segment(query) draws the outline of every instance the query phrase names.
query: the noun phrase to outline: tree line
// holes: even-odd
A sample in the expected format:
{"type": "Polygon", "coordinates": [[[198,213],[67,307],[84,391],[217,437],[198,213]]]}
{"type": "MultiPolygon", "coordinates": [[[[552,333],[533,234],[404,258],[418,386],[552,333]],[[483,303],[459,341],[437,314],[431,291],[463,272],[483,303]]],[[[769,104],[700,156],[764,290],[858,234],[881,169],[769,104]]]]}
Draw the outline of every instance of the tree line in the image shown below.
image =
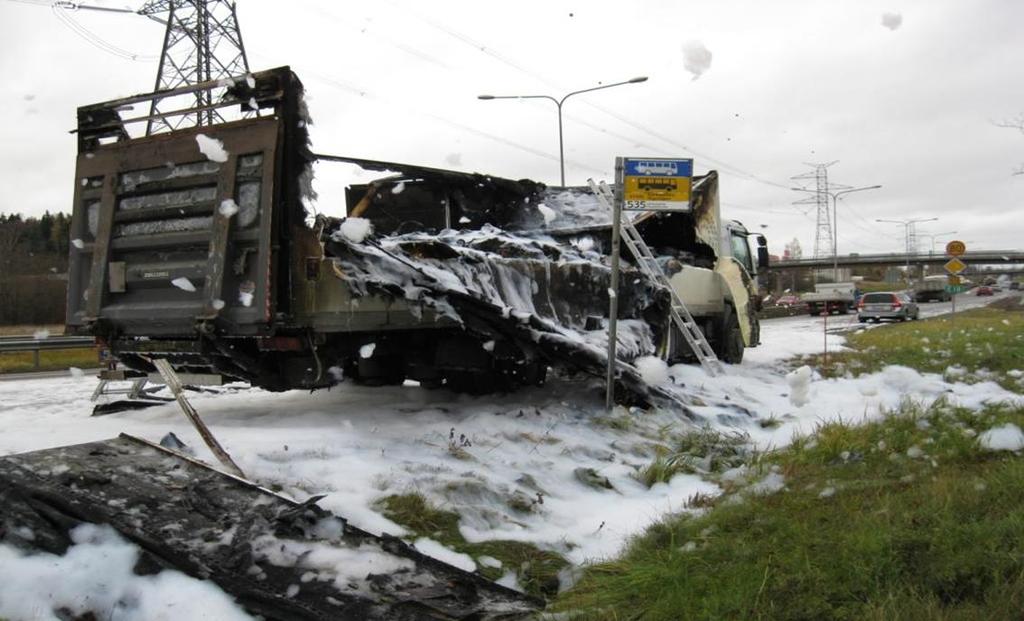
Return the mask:
{"type": "Polygon", "coordinates": [[[48,211],[39,217],[25,217],[20,214],[0,214],[0,325],[63,323],[65,314],[68,258],[69,253],[71,215],[59,212],[52,214],[48,211]]]}

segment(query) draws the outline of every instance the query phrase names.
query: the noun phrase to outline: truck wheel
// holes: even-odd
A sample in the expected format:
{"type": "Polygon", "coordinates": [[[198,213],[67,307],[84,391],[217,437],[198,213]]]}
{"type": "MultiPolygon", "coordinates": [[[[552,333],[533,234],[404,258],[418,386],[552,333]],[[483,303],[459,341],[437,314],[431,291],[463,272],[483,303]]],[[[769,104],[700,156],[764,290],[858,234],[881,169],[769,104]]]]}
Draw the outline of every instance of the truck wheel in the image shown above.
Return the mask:
{"type": "Polygon", "coordinates": [[[724,324],[720,337],[716,345],[716,353],[721,360],[730,364],[738,364],[742,362],[745,347],[742,335],[735,312],[729,312],[724,324]]]}

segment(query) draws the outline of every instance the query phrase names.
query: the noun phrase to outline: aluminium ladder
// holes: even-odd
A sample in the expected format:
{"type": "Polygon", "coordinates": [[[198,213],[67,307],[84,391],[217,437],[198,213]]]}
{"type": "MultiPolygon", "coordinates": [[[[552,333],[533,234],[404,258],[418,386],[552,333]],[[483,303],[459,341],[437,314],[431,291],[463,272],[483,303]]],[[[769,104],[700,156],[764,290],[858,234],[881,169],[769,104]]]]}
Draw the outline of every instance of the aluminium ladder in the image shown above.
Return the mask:
{"type": "MultiPolygon", "coordinates": [[[[666,275],[648,246],[636,229],[630,218],[620,215],[620,224],[621,237],[636,260],[639,268],[647,277],[667,289],[671,297],[670,315],[673,323],[679,330],[704,369],[713,377],[724,371],[721,363],[682,300],[675,291],[666,275]]],[[[599,184],[589,179],[590,188],[610,213],[614,214],[614,194],[604,181],[599,184]]]]}

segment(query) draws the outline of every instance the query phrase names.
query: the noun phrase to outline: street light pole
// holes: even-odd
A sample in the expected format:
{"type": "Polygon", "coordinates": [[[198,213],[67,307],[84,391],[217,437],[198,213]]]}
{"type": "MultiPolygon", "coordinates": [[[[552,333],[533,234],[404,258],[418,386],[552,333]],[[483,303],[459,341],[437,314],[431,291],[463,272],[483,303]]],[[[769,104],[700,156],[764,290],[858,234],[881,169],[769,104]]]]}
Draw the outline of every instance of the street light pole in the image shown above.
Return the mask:
{"type": "MultiPolygon", "coordinates": [[[[837,248],[838,240],[837,203],[839,196],[850,193],[876,189],[881,189],[881,185],[868,186],[841,190],[836,192],[831,192],[824,189],[824,193],[831,197],[833,202],[832,232],[833,234],[833,282],[838,282],[838,257],[837,248]]],[[[791,190],[818,193],[818,189],[802,188],[791,188],[791,190]]]]}
{"type": "Polygon", "coordinates": [[[910,256],[911,252],[910,243],[910,231],[914,224],[922,222],[934,221],[938,220],[938,217],[902,220],[884,219],[876,219],[876,222],[892,223],[904,225],[905,231],[905,241],[906,263],[906,269],[908,284],[909,286],[911,277],[910,270],[910,256]]]}
{"type": "Polygon", "coordinates": [[[930,250],[930,254],[934,254],[935,246],[935,242],[936,238],[947,235],[954,235],[958,233],[958,231],[949,231],[947,232],[938,233],[932,234],[926,234],[923,236],[929,237],[931,241],[930,250]]]}
{"type": "Polygon", "coordinates": [[[555,103],[557,107],[558,121],[559,151],[560,173],[561,186],[565,188],[564,151],[562,109],[565,101],[570,97],[578,94],[630,84],[641,83],[649,79],[645,76],[640,76],[629,80],[570,92],[560,99],[547,95],[479,95],[477,99],[484,100],[509,99],[546,99],[555,103]]]}

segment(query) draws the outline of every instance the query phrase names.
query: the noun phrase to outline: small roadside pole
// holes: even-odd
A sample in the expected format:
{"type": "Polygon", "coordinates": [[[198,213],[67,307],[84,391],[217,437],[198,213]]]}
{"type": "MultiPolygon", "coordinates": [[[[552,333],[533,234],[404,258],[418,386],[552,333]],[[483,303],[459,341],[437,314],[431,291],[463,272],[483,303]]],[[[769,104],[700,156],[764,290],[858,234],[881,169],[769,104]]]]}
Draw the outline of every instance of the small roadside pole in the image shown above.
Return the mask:
{"type": "Polygon", "coordinates": [[[185,397],[180,379],[166,359],[155,359],[153,363],[168,387],[174,395],[179,405],[186,416],[215,456],[230,473],[241,478],[246,478],[243,472],[222,447],[201,419],[198,413],[185,397]]]}
{"type": "MultiPolygon", "coordinates": [[[[615,162],[616,185],[613,204],[611,250],[611,279],[609,291],[608,352],[606,387],[606,410],[610,413],[614,407],[614,387],[616,374],[617,326],[619,279],[623,212],[664,211],[687,211],[690,206],[690,195],[692,187],[693,159],[643,158],[628,158],[619,156],[615,162]]],[[[627,234],[635,235],[635,230],[627,223],[627,234]]],[[[626,241],[631,247],[643,243],[634,240],[630,245],[628,236],[626,241]]],[[[632,260],[643,262],[643,257],[634,256],[632,260]]],[[[673,306],[673,317],[679,318],[673,306]]]]}
{"type": "Polygon", "coordinates": [[[822,314],[823,320],[823,366],[827,368],[828,364],[827,330],[828,319],[830,312],[827,300],[823,305],[823,310],[822,314]]]}
{"type": "Polygon", "coordinates": [[[946,255],[951,259],[943,266],[948,274],[948,283],[945,288],[950,293],[951,305],[951,322],[955,322],[956,304],[956,294],[963,292],[966,287],[963,283],[960,274],[967,268],[967,264],[958,258],[966,252],[966,247],[963,241],[955,240],[948,242],[945,248],[946,255]]]}

